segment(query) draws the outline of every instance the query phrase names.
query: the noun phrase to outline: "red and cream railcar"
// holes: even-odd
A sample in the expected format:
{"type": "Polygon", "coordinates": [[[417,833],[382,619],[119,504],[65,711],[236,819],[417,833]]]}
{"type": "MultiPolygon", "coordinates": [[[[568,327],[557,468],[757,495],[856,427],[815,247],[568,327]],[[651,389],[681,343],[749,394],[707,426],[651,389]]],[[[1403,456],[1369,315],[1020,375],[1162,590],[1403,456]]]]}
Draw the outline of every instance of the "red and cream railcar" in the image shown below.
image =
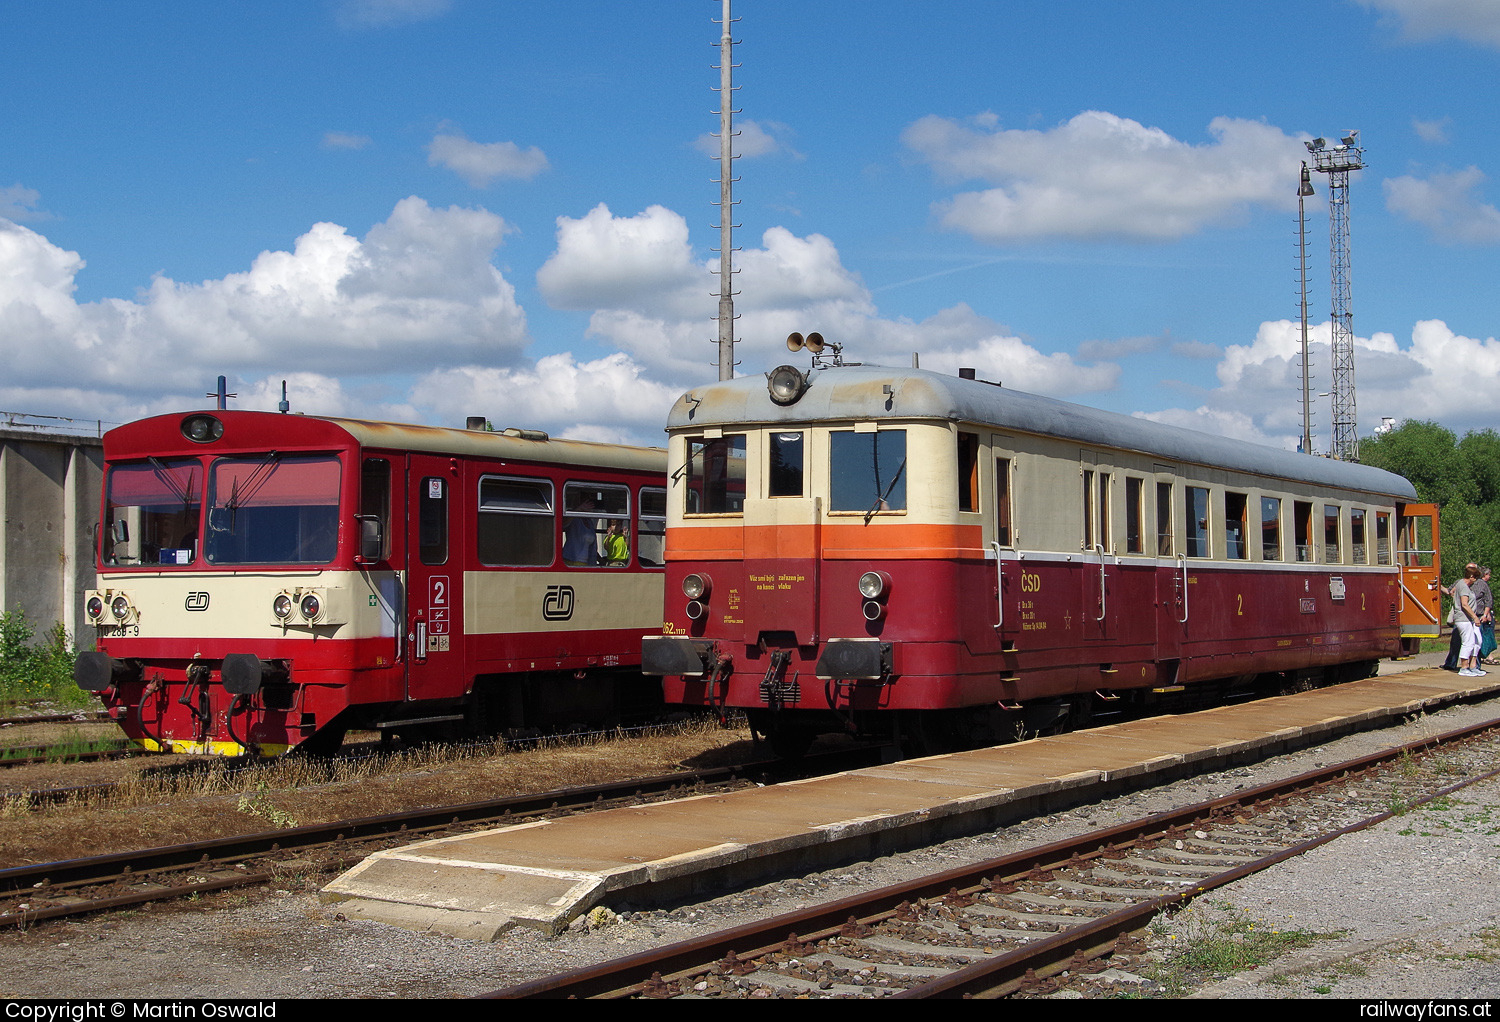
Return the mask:
{"type": "Polygon", "coordinates": [[[440,428],[247,411],[159,415],[107,433],[96,585],[86,596],[87,619],[97,627],[97,650],[78,655],[74,676],[81,688],[98,692],[128,735],[150,750],[273,755],[299,745],[335,746],[350,727],[412,733],[420,730],[513,727],[579,720],[632,696],[660,699],[657,682],[639,675],[640,636],[656,629],[662,594],[665,497],[665,451],[552,439],[535,431],[440,428]]]}
{"type": "Polygon", "coordinates": [[[1435,617],[1435,558],[1398,552],[1398,536],[1418,536],[1410,516],[1432,517],[1421,533],[1436,548],[1435,515],[1404,478],[1374,468],[1266,448],[930,372],[838,365],[803,373],[793,367],[698,388],[678,400],[670,416],[667,601],[663,635],[644,641],[644,671],[663,675],[667,702],[745,709],[755,729],[793,751],[819,732],[1000,739],[1087,717],[1096,706],[1222,689],[1218,682],[1337,680],[1369,671],[1374,660],[1402,652],[1401,615],[1435,617]]]}

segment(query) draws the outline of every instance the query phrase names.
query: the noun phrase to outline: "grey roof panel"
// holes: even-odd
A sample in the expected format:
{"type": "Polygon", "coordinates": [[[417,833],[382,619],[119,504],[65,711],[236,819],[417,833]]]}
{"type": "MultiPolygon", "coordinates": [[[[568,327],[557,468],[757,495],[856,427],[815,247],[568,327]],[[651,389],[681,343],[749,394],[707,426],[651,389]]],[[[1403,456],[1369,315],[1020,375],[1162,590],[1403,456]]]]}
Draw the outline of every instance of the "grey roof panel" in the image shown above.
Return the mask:
{"type": "Polygon", "coordinates": [[[1170,461],[1373,493],[1409,502],[1418,499],[1412,484],[1400,476],[1378,468],[1293,452],[1190,430],[975,381],[920,370],[863,366],[836,366],[812,372],[808,390],[795,404],[780,406],[771,401],[763,374],[698,387],[677,399],[669,415],[668,430],[777,423],[874,420],[886,418],[985,423],[1010,430],[1077,442],[1085,445],[1138,453],[1170,461]]]}

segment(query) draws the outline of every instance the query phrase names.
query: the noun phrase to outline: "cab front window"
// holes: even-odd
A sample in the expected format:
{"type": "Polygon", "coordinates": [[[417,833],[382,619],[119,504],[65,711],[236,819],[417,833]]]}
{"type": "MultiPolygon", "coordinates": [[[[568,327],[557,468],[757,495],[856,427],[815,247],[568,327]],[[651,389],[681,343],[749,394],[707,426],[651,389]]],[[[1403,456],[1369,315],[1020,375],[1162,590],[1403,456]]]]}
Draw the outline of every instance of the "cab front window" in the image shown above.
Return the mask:
{"type": "Polygon", "coordinates": [[[151,565],[188,565],[197,557],[203,471],[198,459],[151,459],[147,462],[111,465],[105,486],[107,498],[101,541],[102,563],[112,566],[151,565]]]}
{"type": "Polygon", "coordinates": [[[340,463],[336,455],[281,455],[273,451],[267,455],[221,458],[212,463],[209,476],[206,557],[213,564],[324,564],[333,560],[337,549],[339,517],[340,463]]]}

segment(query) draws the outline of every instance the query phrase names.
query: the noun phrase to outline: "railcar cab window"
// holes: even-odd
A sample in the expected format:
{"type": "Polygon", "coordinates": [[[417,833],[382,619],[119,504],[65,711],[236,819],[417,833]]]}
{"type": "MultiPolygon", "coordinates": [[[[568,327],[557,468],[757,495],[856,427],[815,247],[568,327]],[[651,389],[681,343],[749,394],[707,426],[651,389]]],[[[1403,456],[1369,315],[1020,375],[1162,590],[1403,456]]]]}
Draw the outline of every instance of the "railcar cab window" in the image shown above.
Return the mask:
{"type": "MultiPolygon", "coordinates": [[[[390,512],[391,498],[390,481],[391,477],[390,462],[383,458],[365,458],[362,468],[360,510],[358,518],[361,524],[361,537],[363,536],[366,523],[373,523],[377,528],[380,542],[378,551],[372,551],[375,560],[386,560],[390,554],[390,512]]],[[[362,555],[366,554],[363,537],[359,549],[362,555]]]]}
{"type": "Polygon", "coordinates": [[[213,564],[321,564],[331,562],[337,551],[341,465],[336,455],[281,455],[273,451],[266,455],[215,459],[208,475],[208,510],[204,553],[213,564]]]}
{"type": "Polygon", "coordinates": [[[739,514],[743,512],[745,489],[745,468],[746,438],[742,434],[713,438],[689,439],[687,443],[685,514],[739,514]]]}
{"type": "Polygon", "coordinates": [[[628,565],[630,557],[630,521],[629,490],[627,486],[579,482],[570,482],[564,486],[564,529],[563,558],[566,565],[578,567],[622,567],[628,565]]]}
{"type": "Polygon", "coordinates": [[[957,434],[958,484],[958,510],[962,512],[976,512],[980,510],[979,476],[980,439],[977,434],[961,432],[957,434]]]}
{"type": "Polygon", "coordinates": [[[872,432],[837,431],[830,433],[830,510],[837,512],[858,512],[866,514],[907,510],[906,471],[906,430],[897,429],[872,432]]]}
{"type": "Polygon", "coordinates": [[[1205,558],[1210,556],[1209,538],[1209,489],[1189,486],[1184,488],[1184,500],[1186,547],[1184,553],[1189,557],[1201,557],[1205,558]]]}
{"type": "Polygon", "coordinates": [[[769,436],[768,496],[773,497],[800,497],[804,495],[804,475],[805,453],[804,434],[800,432],[772,432],[769,436]]]}
{"type": "Polygon", "coordinates": [[[1281,512],[1281,499],[1262,496],[1261,501],[1261,519],[1262,559],[1268,561],[1282,561],[1280,516],[1281,512]]]}
{"type": "Polygon", "coordinates": [[[659,488],[642,488],[639,493],[638,562],[642,567],[659,568],[664,566],[664,555],[666,524],[666,490],[659,488]]]}
{"type": "Polygon", "coordinates": [[[556,529],[553,498],[553,484],[547,480],[506,478],[487,476],[480,479],[479,504],[476,528],[477,555],[480,563],[489,566],[537,567],[551,565],[554,560],[556,529]]]}
{"type": "Polygon", "coordinates": [[[110,466],[106,483],[106,508],[101,540],[101,558],[106,565],[189,565],[198,554],[203,469],[198,459],[152,459],[148,462],[110,466]]]}

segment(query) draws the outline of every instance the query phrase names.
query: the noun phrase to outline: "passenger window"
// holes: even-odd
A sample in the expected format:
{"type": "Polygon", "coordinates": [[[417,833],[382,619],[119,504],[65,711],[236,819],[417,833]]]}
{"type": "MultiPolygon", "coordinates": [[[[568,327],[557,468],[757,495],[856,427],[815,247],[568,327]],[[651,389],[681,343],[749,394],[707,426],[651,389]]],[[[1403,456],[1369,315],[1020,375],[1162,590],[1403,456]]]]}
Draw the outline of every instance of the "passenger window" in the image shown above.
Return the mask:
{"type": "Polygon", "coordinates": [[[564,528],[563,559],[566,564],[577,567],[623,566],[629,564],[630,554],[629,490],[627,486],[569,481],[564,488],[564,528]]]}
{"type": "Polygon", "coordinates": [[[1341,508],[1337,505],[1325,505],[1324,522],[1324,536],[1325,554],[1324,563],[1341,564],[1340,533],[1341,508]]]}
{"type": "Polygon", "coordinates": [[[1294,541],[1296,548],[1296,561],[1301,562],[1313,562],[1312,529],[1313,506],[1311,502],[1294,502],[1294,541]]]}
{"type": "Polygon", "coordinates": [[[1143,522],[1143,489],[1144,479],[1126,476],[1126,541],[1127,553],[1139,554],[1144,552],[1143,522]]]}
{"type": "Polygon", "coordinates": [[[1184,500],[1186,543],[1185,553],[1189,557],[1210,557],[1209,536],[1209,489],[1189,486],[1184,489],[1184,500]]]}
{"type": "Polygon", "coordinates": [[[664,566],[664,555],[666,524],[666,490],[657,488],[641,488],[639,495],[639,521],[637,543],[638,561],[641,566],[658,568],[664,566]]]}
{"type": "Polygon", "coordinates": [[[1261,497],[1262,544],[1262,559],[1268,561],[1282,561],[1280,533],[1280,524],[1281,502],[1280,498],[1261,497]]]}
{"type": "Polygon", "coordinates": [[[1366,541],[1366,509],[1360,508],[1350,508],[1351,543],[1351,562],[1357,564],[1368,564],[1366,541]]]}
{"type": "Polygon", "coordinates": [[[1225,532],[1226,536],[1225,557],[1233,559],[1248,559],[1247,524],[1248,499],[1246,494],[1225,491],[1225,532]]]}
{"type": "Polygon", "coordinates": [[[1391,515],[1387,513],[1376,512],[1376,534],[1377,564],[1384,565],[1392,565],[1391,548],[1391,515]]]}
{"type": "Polygon", "coordinates": [[[746,439],[744,435],[733,435],[709,440],[697,439],[688,441],[687,489],[685,497],[685,514],[704,514],[742,513],[744,504],[746,439]]]}
{"type": "Polygon", "coordinates": [[[906,430],[884,430],[870,433],[839,431],[830,434],[830,510],[871,513],[906,510],[906,430]]]}
{"type": "Polygon", "coordinates": [[[548,481],[485,477],[480,480],[479,505],[476,528],[477,552],[480,563],[489,566],[550,566],[554,561],[556,531],[552,483],[548,481]]]}
{"type": "Polygon", "coordinates": [[[768,495],[772,497],[800,497],[804,495],[804,434],[800,432],[770,433],[770,454],[768,495]]]}

